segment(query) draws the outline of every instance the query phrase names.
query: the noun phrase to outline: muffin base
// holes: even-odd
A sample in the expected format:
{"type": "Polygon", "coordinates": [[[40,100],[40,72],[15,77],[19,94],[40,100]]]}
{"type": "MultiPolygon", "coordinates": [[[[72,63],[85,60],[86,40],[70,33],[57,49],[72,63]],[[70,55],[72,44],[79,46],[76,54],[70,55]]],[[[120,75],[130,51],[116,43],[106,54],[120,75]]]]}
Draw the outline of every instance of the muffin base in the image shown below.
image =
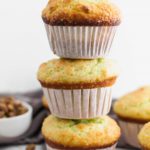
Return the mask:
{"type": "Polygon", "coordinates": [[[41,85],[43,86],[41,87],[56,89],[69,89],[67,90],[72,89],[87,89],[92,88],[107,87],[112,86],[115,82],[117,78],[117,76],[113,76],[115,77],[112,77],[103,81],[90,83],[77,83],[73,84],[69,83],[71,84],[67,83],[66,84],[62,83],[46,83],[42,81],[40,81],[41,85]]]}
{"type": "Polygon", "coordinates": [[[114,143],[112,143],[106,146],[100,147],[86,148],[81,148],[83,147],[79,148],[67,148],[61,145],[56,144],[50,141],[46,141],[46,144],[47,150],[115,150],[117,144],[116,141],[114,145],[114,143]]]}
{"type": "Polygon", "coordinates": [[[123,117],[117,114],[118,118],[120,118],[120,119],[125,121],[128,122],[135,123],[144,124],[150,121],[150,120],[146,119],[148,120],[144,119],[137,119],[133,118],[123,117]]]}
{"type": "MultiPolygon", "coordinates": [[[[56,20],[55,18],[55,20],[47,19],[46,17],[42,16],[42,19],[45,24],[48,24],[54,26],[119,26],[121,22],[121,19],[117,18],[119,19],[112,19],[109,21],[102,21],[93,19],[93,20],[90,19],[88,20],[84,18],[78,17],[76,15],[76,19],[74,21],[72,20],[71,22],[70,18],[68,22],[68,20],[63,20],[65,19],[62,20],[61,18],[56,20]]],[[[69,16],[67,15],[64,18],[69,16]]]]}
{"type": "Polygon", "coordinates": [[[126,143],[136,148],[140,148],[140,145],[138,141],[138,137],[137,139],[139,133],[141,129],[144,125],[143,123],[135,122],[131,121],[133,122],[129,122],[128,120],[124,120],[119,118],[118,121],[118,123],[122,131],[122,133],[125,139],[126,143]]]}
{"type": "Polygon", "coordinates": [[[110,53],[110,49],[117,29],[117,26],[52,26],[48,24],[45,23],[45,26],[49,43],[52,51],[54,51],[52,52],[62,58],[79,59],[92,59],[101,57],[105,57],[110,53]]]}
{"type": "Polygon", "coordinates": [[[88,119],[100,117],[101,115],[105,115],[109,113],[111,105],[112,100],[111,91],[111,87],[108,87],[106,88],[84,89],[72,90],[55,89],[43,88],[43,91],[45,96],[48,101],[49,107],[52,114],[52,115],[56,116],[60,118],[73,119],[88,119]]]}

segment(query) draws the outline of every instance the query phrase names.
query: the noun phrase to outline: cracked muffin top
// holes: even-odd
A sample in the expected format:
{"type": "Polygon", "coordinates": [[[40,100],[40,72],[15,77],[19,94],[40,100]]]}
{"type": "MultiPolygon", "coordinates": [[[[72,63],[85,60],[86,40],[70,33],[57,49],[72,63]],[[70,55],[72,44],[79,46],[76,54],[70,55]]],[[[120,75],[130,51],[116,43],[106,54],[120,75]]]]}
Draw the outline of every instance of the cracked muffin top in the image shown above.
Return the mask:
{"type": "Polygon", "coordinates": [[[70,148],[98,148],[107,147],[115,144],[118,140],[120,136],[120,129],[116,122],[112,119],[106,116],[100,118],[87,120],[74,120],[60,119],[50,115],[50,116],[46,118],[43,124],[42,131],[44,137],[45,137],[47,144],[48,144],[52,147],[51,145],[60,146],[70,148]]]}
{"type": "Polygon", "coordinates": [[[102,87],[104,87],[111,86],[115,81],[118,75],[119,70],[117,65],[115,61],[108,59],[101,59],[85,60],[81,60],[61,59],[54,59],[42,64],[39,68],[38,73],[38,79],[42,85],[42,86],[52,88],[70,89],[70,88],[74,89],[102,87]]]}
{"type": "Polygon", "coordinates": [[[49,1],[42,13],[42,17],[44,22],[51,25],[56,25],[77,26],[115,26],[120,24],[121,22],[121,15],[119,8],[109,0],[49,0],[49,1]]]}
{"type": "Polygon", "coordinates": [[[144,122],[150,121],[150,86],[144,86],[122,97],[117,101],[115,102],[114,106],[114,110],[117,115],[122,118],[125,119],[133,121],[137,121],[144,122]]]}

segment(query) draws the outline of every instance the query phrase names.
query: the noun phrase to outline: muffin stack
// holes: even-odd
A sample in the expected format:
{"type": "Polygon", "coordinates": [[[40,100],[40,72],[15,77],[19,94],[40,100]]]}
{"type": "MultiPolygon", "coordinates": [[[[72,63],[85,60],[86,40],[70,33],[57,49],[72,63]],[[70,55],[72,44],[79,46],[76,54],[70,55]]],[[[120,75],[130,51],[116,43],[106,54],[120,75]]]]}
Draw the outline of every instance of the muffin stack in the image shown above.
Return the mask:
{"type": "Polygon", "coordinates": [[[42,14],[43,21],[44,21],[51,50],[57,55],[61,57],[60,59],[54,59],[42,64],[39,68],[38,75],[38,79],[42,86],[44,94],[48,102],[51,114],[43,123],[42,132],[47,144],[47,150],[67,149],[65,150],[76,149],[84,150],[87,149],[95,149],[110,150],[115,149],[116,144],[120,136],[120,129],[114,120],[106,116],[110,110],[112,98],[111,97],[111,88],[118,76],[118,67],[115,61],[105,58],[109,53],[112,42],[117,28],[121,21],[120,12],[118,8],[108,0],[54,0],[50,0],[47,5],[42,14]]]}

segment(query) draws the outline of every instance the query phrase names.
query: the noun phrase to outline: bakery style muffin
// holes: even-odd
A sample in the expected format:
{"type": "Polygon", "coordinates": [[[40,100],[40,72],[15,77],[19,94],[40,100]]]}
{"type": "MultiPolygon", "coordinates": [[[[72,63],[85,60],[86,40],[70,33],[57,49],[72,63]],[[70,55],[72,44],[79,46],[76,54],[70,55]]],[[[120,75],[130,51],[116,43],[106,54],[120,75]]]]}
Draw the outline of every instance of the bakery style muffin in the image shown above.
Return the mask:
{"type": "Polygon", "coordinates": [[[42,133],[46,141],[47,146],[47,150],[53,150],[58,149],[71,150],[71,149],[76,150],[78,149],[83,150],[95,149],[106,150],[114,150],[118,140],[120,136],[120,129],[116,122],[107,116],[95,119],[85,120],[72,120],[60,119],[50,115],[50,116],[46,118],[43,124],[42,131],[42,133]]]}
{"type": "Polygon", "coordinates": [[[146,122],[150,121],[150,86],[145,86],[143,87],[138,89],[122,97],[117,101],[115,102],[114,107],[114,111],[117,115],[119,119],[119,123],[121,127],[125,138],[128,144],[129,144],[135,147],[140,147],[137,138],[137,136],[141,128],[143,127],[144,123],[148,123],[146,122]]]}
{"type": "Polygon", "coordinates": [[[54,53],[61,57],[66,58],[72,58],[77,59],[82,58],[89,59],[94,58],[103,57],[108,54],[115,34],[117,26],[121,23],[121,14],[119,8],[109,0],[49,0],[48,4],[44,9],[42,13],[42,17],[45,24],[46,29],[50,45],[54,53]]]}
{"type": "Polygon", "coordinates": [[[81,26],[85,25],[86,26],[116,26],[120,24],[121,20],[120,11],[117,6],[116,6],[108,0],[49,0],[49,1],[45,9],[43,10],[42,15],[43,21],[48,24],[55,26],[77,26],[75,25],[81,26]]]}
{"type": "Polygon", "coordinates": [[[80,119],[90,118],[97,117],[101,115],[105,115],[109,112],[111,103],[111,87],[115,82],[118,75],[118,67],[115,61],[108,59],[104,59],[100,59],[88,60],[80,60],[58,59],[54,59],[42,64],[39,68],[38,73],[38,79],[42,85],[45,96],[48,101],[49,101],[50,109],[53,115],[63,118],[80,119]]]}
{"type": "Polygon", "coordinates": [[[150,150],[150,122],[146,124],[145,124],[143,128],[141,130],[138,136],[138,139],[141,146],[143,150],[150,150]]]}

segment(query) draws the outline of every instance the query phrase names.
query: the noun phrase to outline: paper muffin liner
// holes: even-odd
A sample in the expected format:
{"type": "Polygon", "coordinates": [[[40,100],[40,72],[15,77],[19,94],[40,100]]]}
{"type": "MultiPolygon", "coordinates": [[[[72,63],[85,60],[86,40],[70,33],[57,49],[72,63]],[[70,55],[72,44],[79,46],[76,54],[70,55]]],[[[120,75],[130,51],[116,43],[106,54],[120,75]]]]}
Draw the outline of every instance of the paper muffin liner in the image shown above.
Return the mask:
{"type": "Polygon", "coordinates": [[[103,57],[107,56],[109,54],[112,43],[116,32],[117,26],[69,26],[53,26],[46,24],[45,25],[45,26],[50,46],[50,47],[54,53],[55,54],[59,56],[64,58],[79,59],[91,59],[103,57]]]}
{"type": "Polygon", "coordinates": [[[111,87],[107,87],[105,88],[83,89],[71,90],[55,89],[43,88],[44,94],[48,101],[48,104],[52,115],[56,116],[60,118],[73,119],[86,119],[95,118],[103,115],[107,115],[109,113],[111,105],[112,100],[111,91],[111,87]]]}
{"type": "Polygon", "coordinates": [[[127,144],[128,144],[136,148],[140,148],[140,145],[138,141],[138,135],[141,129],[144,125],[145,124],[135,123],[124,121],[119,119],[119,120],[118,122],[122,131],[122,133],[127,144]]]}
{"type": "MultiPolygon", "coordinates": [[[[92,149],[93,150],[115,150],[116,149],[116,145],[118,144],[115,144],[111,146],[106,148],[92,149]]],[[[65,149],[59,149],[50,147],[48,144],[46,144],[47,150],[68,150],[67,148],[65,149]]],[[[70,150],[70,147],[69,149],[70,150]]]]}

